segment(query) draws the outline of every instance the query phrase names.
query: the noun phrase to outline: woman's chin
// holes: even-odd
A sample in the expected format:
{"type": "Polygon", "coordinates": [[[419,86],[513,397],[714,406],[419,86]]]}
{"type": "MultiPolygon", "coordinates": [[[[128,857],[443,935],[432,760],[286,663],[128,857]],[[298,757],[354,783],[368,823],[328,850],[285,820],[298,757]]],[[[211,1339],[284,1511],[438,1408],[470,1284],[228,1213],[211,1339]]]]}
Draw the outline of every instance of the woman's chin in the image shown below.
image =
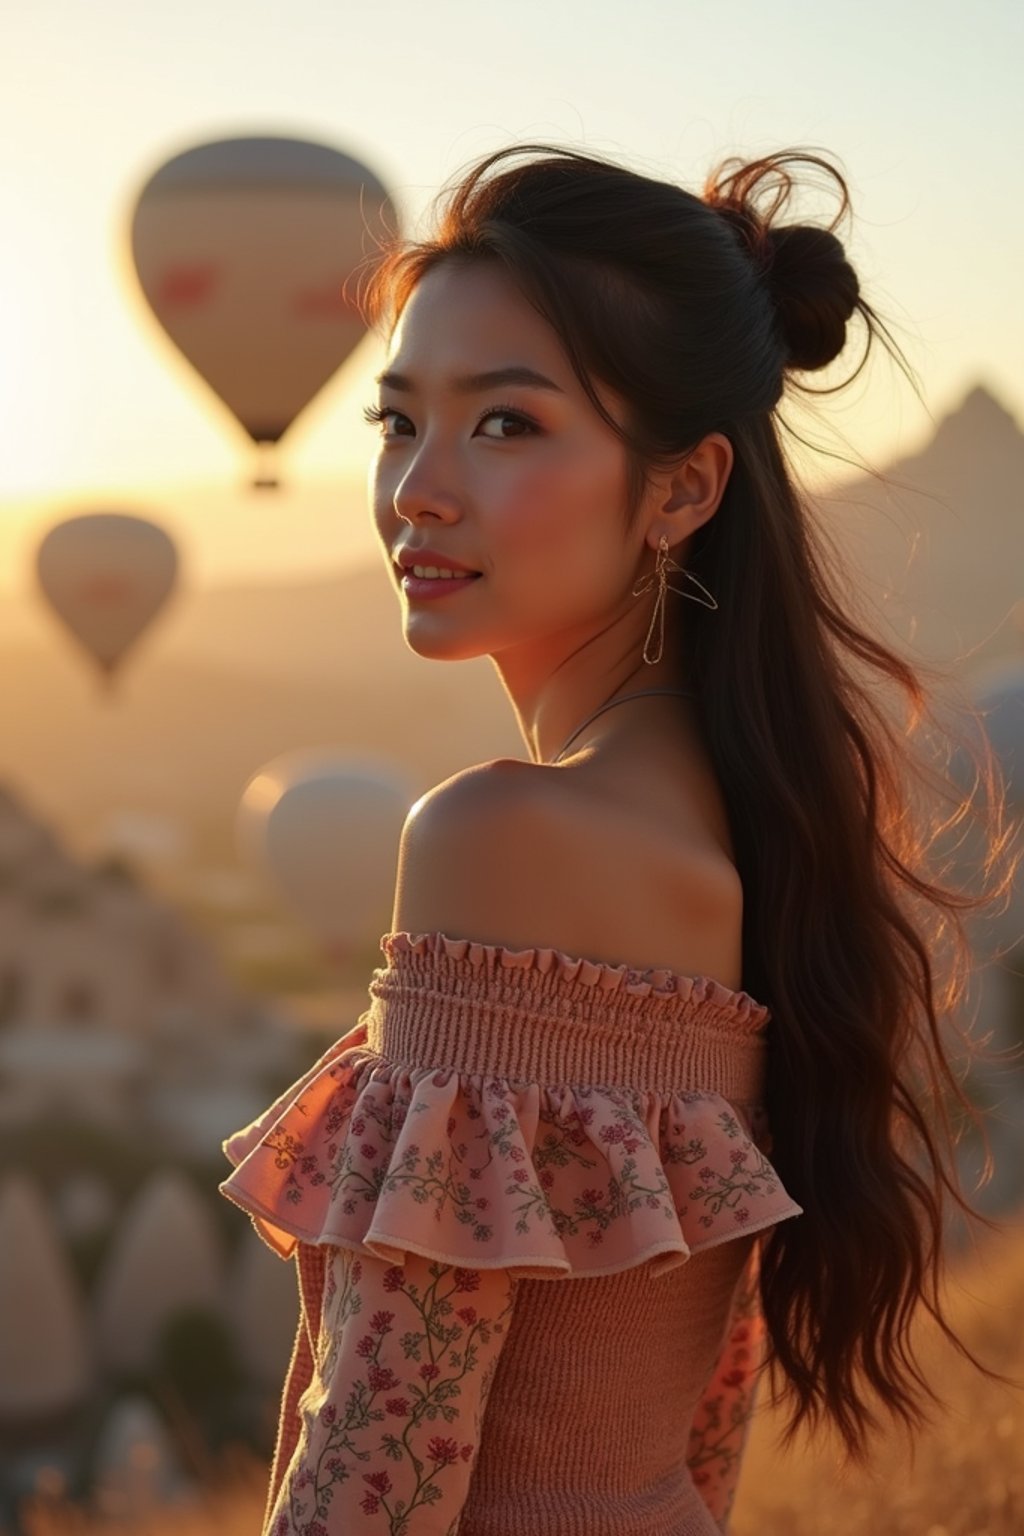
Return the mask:
{"type": "Polygon", "coordinates": [[[404,633],[404,640],[408,648],[425,660],[450,661],[470,660],[489,653],[480,643],[469,636],[460,636],[454,633],[446,635],[439,628],[433,633],[427,632],[431,626],[414,621],[407,624],[404,633]]]}

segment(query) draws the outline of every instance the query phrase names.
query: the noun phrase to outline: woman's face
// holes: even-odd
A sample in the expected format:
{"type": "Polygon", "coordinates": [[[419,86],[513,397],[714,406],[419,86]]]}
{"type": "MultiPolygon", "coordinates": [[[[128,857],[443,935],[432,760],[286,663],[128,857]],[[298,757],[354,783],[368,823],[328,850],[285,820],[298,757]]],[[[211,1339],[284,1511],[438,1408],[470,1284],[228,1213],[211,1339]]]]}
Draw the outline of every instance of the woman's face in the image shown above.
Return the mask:
{"type": "MultiPolygon", "coordinates": [[[[404,384],[381,382],[378,404],[389,413],[374,429],[382,435],[368,477],[374,519],[396,587],[403,591],[395,561],[397,547],[428,547],[483,573],[471,584],[423,598],[402,592],[407,642],[421,656],[456,659],[515,652],[546,670],[560,662],[633,600],[629,590],[645,553],[643,525],[625,535],[626,460],[624,447],[594,408],[579,384],[555,334],[499,267],[442,263],[424,275],[408,300],[393,333],[385,373],[403,376],[404,384]],[[460,387],[460,379],[513,366],[535,370],[554,386],[517,382],[460,387]]],[[[621,421],[621,403],[601,388],[602,402],[621,421]]]]}

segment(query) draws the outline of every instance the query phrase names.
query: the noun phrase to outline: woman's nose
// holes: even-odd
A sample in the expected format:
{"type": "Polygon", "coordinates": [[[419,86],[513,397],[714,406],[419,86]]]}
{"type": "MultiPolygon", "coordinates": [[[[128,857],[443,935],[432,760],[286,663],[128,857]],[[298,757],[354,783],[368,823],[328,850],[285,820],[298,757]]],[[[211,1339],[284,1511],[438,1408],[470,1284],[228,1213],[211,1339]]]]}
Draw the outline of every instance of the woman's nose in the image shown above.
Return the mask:
{"type": "Polygon", "coordinates": [[[439,473],[436,461],[432,464],[418,454],[414,463],[408,465],[393,490],[392,499],[395,512],[401,517],[412,519],[426,512],[445,518],[457,517],[459,513],[459,496],[451,478],[439,473]]]}

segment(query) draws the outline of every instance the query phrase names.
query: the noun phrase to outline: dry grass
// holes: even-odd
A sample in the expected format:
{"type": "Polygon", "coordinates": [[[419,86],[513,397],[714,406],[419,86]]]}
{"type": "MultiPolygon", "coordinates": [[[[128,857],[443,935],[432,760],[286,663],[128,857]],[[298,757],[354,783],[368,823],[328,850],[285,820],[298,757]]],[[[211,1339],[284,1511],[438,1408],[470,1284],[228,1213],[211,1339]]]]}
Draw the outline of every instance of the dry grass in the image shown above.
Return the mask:
{"type": "MultiPolygon", "coordinates": [[[[784,1417],[763,1401],[755,1416],[732,1523],[732,1536],[1022,1536],[1024,1520],[1024,1393],[989,1381],[958,1355],[929,1320],[921,1329],[920,1357],[937,1392],[950,1406],[916,1441],[912,1466],[905,1440],[894,1432],[877,1451],[869,1473],[842,1472],[834,1438],[822,1437],[812,1446],[804,1436],[784,1456],[774,1444],[784,1417]]],[[[129,1514],[88,1514],[57,1498],[39,1497],[22,1505],[23,1536],[197,1536],[259,1536],[268,1474],[266,1466],[240,1449],[227,1460],[215,1491],[204,1493],[193,1505],[129,1514]]],[[[983,1235],[976,1254],[959,1264],[946,1285],[945,1312],[955,1330],[985,1365],[1024,1380],[1024,1222],[1004,1235],[983,1235]]]]}
{"type": "Polygon", "coordinates": [[[242,1447],[234,1447],[225,1460],[215,1489],[204,1490],[197,1498],[170,1507],[109,1509],[102,1513],[83,1509],[59,1497],[41,1496],[23,1503],[20,1513],[23,1536],[259,1536],[265,1505],[269,1467],[242,1447]]]}
{"type": "MultiPolygon", "coordinates": [[[[777,1434],[786,1417],[765,1402],[755,1414],[732,1522],[732,1536],[1021,1536],[1024,1531],[1024,1392],[988,1380],[950,1345],[929,1317],[921,1328],[918,1354],[929,1382],[948,1408],[934,1410],[934,1424],[917,1437],[911,1459],[906,1438],[893,1428],[876,1452],[869,1472],[843,1470],[835,1436],[820,1437],[815,1445],[803,1434],[785,1456],[776,1447],[777,1434]]],[[[947,1279],[942,1309],[954,1330],[985,1366],[1024,1381],[1024,1226],[1019,1221],[1004,1234],[982,1234],[975,1253],[959,1263],[947,1279]]]]}

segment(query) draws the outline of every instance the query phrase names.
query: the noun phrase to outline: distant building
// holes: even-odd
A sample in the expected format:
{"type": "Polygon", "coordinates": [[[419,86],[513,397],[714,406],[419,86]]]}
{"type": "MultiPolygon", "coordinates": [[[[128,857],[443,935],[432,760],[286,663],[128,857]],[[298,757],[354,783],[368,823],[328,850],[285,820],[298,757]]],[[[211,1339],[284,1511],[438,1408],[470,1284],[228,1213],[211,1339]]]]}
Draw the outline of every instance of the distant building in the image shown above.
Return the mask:
{"type": "Polygon", "coordinates": [[[288,1072],[291,1032],[267,1002],[242,995],[226,975],[211,944],[166,903],[142,888],[128,868],[113,859],[92,868],[78,864],[0,783],[0,1130],[57,1118],[102,1125],[130,1137],[135,1129],[163,1152],[217,1156],[222,1138],[265,1105],[267,1080],[288,1072]]]}

